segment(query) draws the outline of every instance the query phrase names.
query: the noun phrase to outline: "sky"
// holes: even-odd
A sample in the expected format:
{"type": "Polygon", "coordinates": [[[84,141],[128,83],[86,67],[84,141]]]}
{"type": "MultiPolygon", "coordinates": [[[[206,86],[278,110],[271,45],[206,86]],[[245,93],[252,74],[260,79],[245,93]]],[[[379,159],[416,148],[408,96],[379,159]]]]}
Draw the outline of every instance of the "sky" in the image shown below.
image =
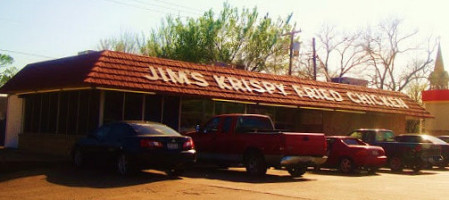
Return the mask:
{"type": "MultiPolygon", "coordinates": [[[[159,27],[164,18],[168,15],[187,17],[198,17],[211,8],[216,12],[222,11],[224,1],[218,0],[75,0],[0,0],[0,53],[12,56],[16,62],[12,65],[21,68],[30,63],[76,55],[79,52],[87,50],[97,50],[100,40],[119,36],[125,32],[149,34],[151,30],[159,27]]],[[[418,29],[420,33],[431,34],[440,38],[443,58],[449,58],[449,1],[439,0],[310,0],[269,0],[227,0],[231,6],[241,8],[252,8],[256,6],[261,15],[267,13],[274,18],[280,17],[285,18],[288,14],[293,13],[293,20],[302,31],[300,37],[302,41],[310,41],[314,34],[325,24],[332,24],[344,30],[352,30],[372,24],[376,24],[388,17],[396,17],[404,20],[404,24],[411,29],[418,29]]]]}

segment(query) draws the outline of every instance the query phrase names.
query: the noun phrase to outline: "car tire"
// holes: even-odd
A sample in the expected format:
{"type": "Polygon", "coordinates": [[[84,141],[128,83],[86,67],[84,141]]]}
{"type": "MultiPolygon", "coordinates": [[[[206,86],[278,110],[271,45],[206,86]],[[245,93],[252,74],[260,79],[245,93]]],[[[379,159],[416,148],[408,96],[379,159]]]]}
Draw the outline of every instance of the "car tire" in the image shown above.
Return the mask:
{"type": "Polygon", "coordinates": [[[299,177],[303,175],[307,171],[307,167],[305,166],[294,166],[292,167],[288,167],[287,170],[292,177],[299,177]]]}
{"type": "Polygon", "coordinates": [[[117,158],[117,164],[116,162],[117,172],[121,175],[128,175],[132,171],[130,165],[129,159],[127,155],[123,153],[120,153],[117,158]]]}
{"type": "Polygon", "coordinates": [[[339,169],[342,173],[349,174],[347,173],[352,173],[354,169],[354,165],[352,160],[348,158],[342,158],[340,161],[339,165],[339,169]]]}
{"type": "Polygon", "coordinates": [[[391,171],[396,172],[401,172],[403,169],[403,164],[401,158],[397,157],[393,157],[389,160],[389,164],[391,171]]]}
{"type": "Polygon", "coordinates": [[[74,166],[77,168],[83,168],[85,165],[85,158],[84,154],[78,146],[74,151],[73,154],[73,158],[72,156],[74,166]]]}
{"type": "Polygon", "coordinates": [[[184,172],[184,169],[178,168],[176,169],[169,169],[165,171],[168,176],[175,177],[181,176],[184,172]]]}
{"type": "Polygon", "coordinates": [[[422,167],[421,165],[414,165],[412,169],[414,173],[419,173],[421,171],[422,167]]]}
{"type": "Polygon", "coordinates": [[[446,166],[448,166],[448,162],[447,163],[446,161],[441,163],[437,166],[441,169],[445,169],[446,166]]]}
{"type": "Polygon", "coordinates": [[[253,176],[261,176],[266,174],[267,169],[265,161],[263,155],[259,154],[261,153],[253,152],[249,152],[245,158],[245,165],[247,173],[253,176]]]}

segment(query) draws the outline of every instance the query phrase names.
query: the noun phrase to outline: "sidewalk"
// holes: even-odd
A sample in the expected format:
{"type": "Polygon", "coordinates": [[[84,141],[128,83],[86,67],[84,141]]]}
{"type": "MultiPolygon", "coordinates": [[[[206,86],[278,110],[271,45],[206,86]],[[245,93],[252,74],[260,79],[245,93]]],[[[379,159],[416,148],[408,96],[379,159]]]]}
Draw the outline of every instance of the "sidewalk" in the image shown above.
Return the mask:
{"type": "Polygon", "coordinates": [[[6,148],[0,145],[0,172],[11,171],[15,171],[25,169],[37,168],[44,167],[57,166],[66,163],[71,162],[69,157],[41,154],[30,152],[26,152],[18,149],[6,148]]]}

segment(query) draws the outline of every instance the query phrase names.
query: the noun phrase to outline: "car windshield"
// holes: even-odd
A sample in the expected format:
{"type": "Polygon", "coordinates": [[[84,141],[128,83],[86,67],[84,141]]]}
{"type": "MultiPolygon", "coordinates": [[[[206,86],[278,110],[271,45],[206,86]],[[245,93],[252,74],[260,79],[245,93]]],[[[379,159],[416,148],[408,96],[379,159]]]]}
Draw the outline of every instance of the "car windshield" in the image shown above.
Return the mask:
{"type": "Polygon", "coordinates": [[[376,133],[376,141],[390,142],[394,142],[394,133],[391,131],[379,131],[377,132],[376,133]]]}
{"type": "Polygon", "coordinates": [[[440,139],[448,143],[449,143],[449,137],[441,137],[438,139],[440,139]]]}
{"type": "Polygon", "coordinates": [[[162,124],[130,124],[131,126],[135,131],[137,135],[166,135],[179,136],[180,134],[176,131],[169,127],[162,124]]]}
{"type": "Polygon", "coordinates": [[[345,144],[350,145],[364,145],[363,143],[359,142],[359,140],[352,138],[347,138],[349,139],[344,139],[342,140],[345,144]]]}

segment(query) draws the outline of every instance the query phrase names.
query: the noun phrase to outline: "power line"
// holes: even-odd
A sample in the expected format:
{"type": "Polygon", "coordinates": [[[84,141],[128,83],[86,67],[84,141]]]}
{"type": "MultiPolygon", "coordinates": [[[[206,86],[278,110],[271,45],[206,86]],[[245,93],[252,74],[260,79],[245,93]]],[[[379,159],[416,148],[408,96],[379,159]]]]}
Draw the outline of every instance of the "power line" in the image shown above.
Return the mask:
{"type": "MultiPolygon", "coordinates": [[[[162,8],[175,11],[187,12],[193,14],[203,14],[200,12],[198,12],[198,10],[193,11],[193,9],[187,8],[183,8],[183,10],[177,8],[169,7],[161,5],[149,3],[150,2],[146,2],[139,0],[130,0],[139,3],[146,6],[149,5],[149,6],[153,6],[162,8]]],[[[184,7],[175,4],[171,4],[166,2],[161,1],[157,1],[160,2],[165,3],[171,5],[175,5],[177,7],[184,7]]]]}
{"type": "Polygon", "coordinates": [[[178,7],[180,7],[191,10],[198,11],[198,12],[202,12],[202,10],[190,7],[184,6],[179,4],[168,2],[163,1],[159,0],[152,0],[154,1],[166,4],[171,5],[178,7]]]}
{"type": "MultiPolygon", "coordinates": [[[[147,11],[156,12],[164,14],[170,14],[170,13],[162,11],[163,10],[153,9],[148,8],[133,4],[120,2],[115,0],[104,0],[102,1],[106,1],[108,2],[117,4],[130,7],[138,9],[147,10],[147,11]]],[[[186,16],[180,15],[182,17],[188,17],[190,16],[186,16]]]]}
{"type": "Polygon", "coordinates": [[[55,59],[55,57],[53,57],[37,54],[24,52],[18,51],[8,50],[4,49],[0,49],[0,51],[5,52],[18,54],[30,56],[45,58],[55,59]]]}

